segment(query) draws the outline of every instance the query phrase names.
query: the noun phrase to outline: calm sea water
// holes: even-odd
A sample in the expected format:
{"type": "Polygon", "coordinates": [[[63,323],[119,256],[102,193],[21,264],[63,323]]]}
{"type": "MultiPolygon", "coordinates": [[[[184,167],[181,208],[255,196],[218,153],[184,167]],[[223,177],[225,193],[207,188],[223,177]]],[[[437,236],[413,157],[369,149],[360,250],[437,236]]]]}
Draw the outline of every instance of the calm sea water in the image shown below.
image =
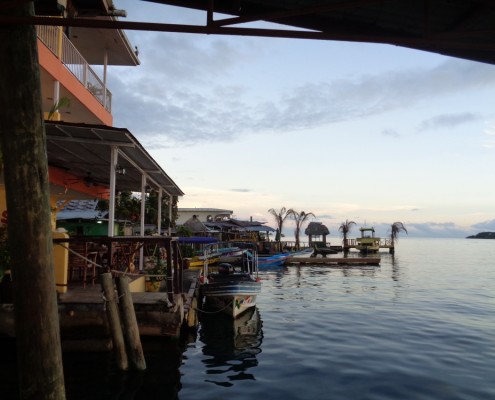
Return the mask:
{"type": "MultiPolygon", "coordinates": [[[[382,251],[380,267],[289,266],[282,271],[262,274],[263,288],[258,300],[257,313],[240,328],[245,335],[234,334],[239,327],[220,317],[202,319],[198,335],[185,345],[175,342],[152,341],[145,344],[148,369],[145,373],[115,373],[111,357],[71,355],[64,358],[68,399],[236,399],[449,399],[495,399],[495,241],[458,239],[415,239],[406,237],[400,239],[395,256],[382,251]]],[[[5,373],[1,389],[5,394],[5,373]]]]}
{"type": "Polygon", "coordinates": [[[414,239],[400,238],[395,256],[382,252],[380,267],[363,267],[341,268],[317,266],[290,266],[281,272],[264,274],[262,294],[258,299],[258,309],[262,324],[258,339],[237,348],[227,343],[224,348],[204,334],[187,347],[181,369],[181,384],[180,399],[480,399],[495,399],[495,241],[456,239],[414,239]]]}

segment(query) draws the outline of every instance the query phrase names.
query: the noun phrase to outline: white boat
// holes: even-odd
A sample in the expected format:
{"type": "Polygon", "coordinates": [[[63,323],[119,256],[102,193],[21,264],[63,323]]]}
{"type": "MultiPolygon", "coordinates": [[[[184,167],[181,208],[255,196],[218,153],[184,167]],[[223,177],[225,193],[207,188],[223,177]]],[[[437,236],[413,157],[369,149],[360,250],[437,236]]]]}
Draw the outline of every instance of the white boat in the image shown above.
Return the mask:
{"type": "Polygon", "coordinates": [[[217,264],[215,272],[208,269],[208,262],[205,262],[204,269],[201,278],[201,284],[200,288],[204,303],[203,307],[205,312],[221,312],[230,316],[236,318],[242,314],[247,310],[255,306],[257,296],[261,291],[261,280],[258,275],[258,269],[257,256],[250,260],[246,260],[241,266],[236,266],[226,263],[217,264]]]}

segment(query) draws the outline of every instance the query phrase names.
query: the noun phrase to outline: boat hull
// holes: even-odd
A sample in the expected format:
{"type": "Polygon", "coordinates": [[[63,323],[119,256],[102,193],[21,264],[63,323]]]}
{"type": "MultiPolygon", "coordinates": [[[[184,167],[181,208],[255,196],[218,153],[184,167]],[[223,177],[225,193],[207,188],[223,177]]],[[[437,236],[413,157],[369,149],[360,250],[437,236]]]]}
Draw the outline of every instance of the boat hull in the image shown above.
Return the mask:
{"type": "Polygon", "coordinates": [[[252,307],[256,306],[256,297],[261,291],[261,282],[255,281],[244,281],[242,282],[217,282],[204,284],[202,287],[202,294],[204,298],[205,309],[209,312],[221,312],[230,316],[236,318],[252,307]]]}
{"type": "Polygon", "coordinates": [[[258,256],[258,267],[260,271],[265,271],[283,267],[294,257],[309,257],[313,253],[313,249],[309,248],[295,252],[280,253],[267,256],[258,256]]]}
{"type": "Polygon", "coordinates": [[[358,241],[356,248],[360,253],[365,254],[373,254],[378,252],[380,248],[380,243],[379,239],[377,240],[366,240],[358,241]]]}

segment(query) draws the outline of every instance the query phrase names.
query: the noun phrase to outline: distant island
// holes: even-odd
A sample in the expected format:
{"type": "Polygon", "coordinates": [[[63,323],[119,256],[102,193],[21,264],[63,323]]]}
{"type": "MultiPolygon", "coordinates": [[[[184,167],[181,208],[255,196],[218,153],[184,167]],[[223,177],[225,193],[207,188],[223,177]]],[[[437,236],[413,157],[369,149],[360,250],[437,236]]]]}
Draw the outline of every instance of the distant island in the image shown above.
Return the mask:
{"type": "Polygon", "coordinates": [[[495,239],[495,232],[482,232],[475,235],[469,236],[466,238],[471,239],[495,239]]]}

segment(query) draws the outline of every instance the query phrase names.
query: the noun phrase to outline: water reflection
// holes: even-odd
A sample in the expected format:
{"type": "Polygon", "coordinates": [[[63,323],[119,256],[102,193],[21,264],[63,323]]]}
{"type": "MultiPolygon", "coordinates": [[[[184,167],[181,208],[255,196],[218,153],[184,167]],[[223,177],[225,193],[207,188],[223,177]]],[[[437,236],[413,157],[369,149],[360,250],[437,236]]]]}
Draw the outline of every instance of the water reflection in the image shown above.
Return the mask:
{"type": "Polygon", "coordinates": [[[233,385],[233,381],[240,380],[255,380],[254,374],[250,370],[258,365],[256,355],[260,353],[263,335],[262,330],[262,323],[258,309],[255,307],[242,315],[234,320],[230,317],[221,313],[215,314],[201,315],[199,337],[200,341],[204,343],[203,354],[210,357],[204,359],[203,362],[211,379],[205,380],[218,385],[228,387],[233,385]]]}

